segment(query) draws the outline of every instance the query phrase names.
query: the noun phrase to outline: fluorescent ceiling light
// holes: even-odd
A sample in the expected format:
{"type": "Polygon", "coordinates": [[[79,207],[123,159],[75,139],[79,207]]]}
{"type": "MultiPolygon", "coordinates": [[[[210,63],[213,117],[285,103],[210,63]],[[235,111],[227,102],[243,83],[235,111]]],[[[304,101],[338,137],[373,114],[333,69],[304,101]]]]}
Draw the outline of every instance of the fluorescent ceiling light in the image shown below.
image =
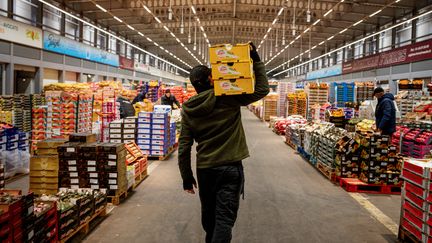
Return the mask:
{"type": "Polygon", "coordinates": [[[347,31],[348,29],[347,28],[339,32],[341,34],[347,31]]]}
{"type": "Polygon", "coordinates": [[[325,17],[330,14],[333,10],[334,9],[330,9],[329,11],[324,14],[324,18],[325,17]]]}
{"type": "Polygon", "coordinates": [[[145,5],[143,5],[144,9],[149,13],[151,14],[152,13],[150,9],[145,5]]]}
{"type": "Polygon", "coordinates": [[[164,26],[164,29],[169,32],[169,30],[167,26],[164,26]]]}
{"type": "Polygon", "coordinates": [[[310,29],[310,27],[306,29],[303,33],[305,33],[309,31],[310,29]]]}
{"type": "Polygon", "coordinates": [[[112,17],[119,22],[122,23],[124,22],[119,18],[116,16],[112,17]]]}
{"type": "Polygon", "coordinates": [[[274,20],[272,23],[273,26],[277,21],[278,19],[277,18],[275,19],[274,20]]]}
{"type": "Polygon", "coordinates": [[[200,29],[204,32],[205,31],[203,27],[204,26],[200,26],[200,29]]]}
{"type": "Polygon", "coordinates": [[[294,39],[297,40],[302,36],[299,35],[294,39]]]}
{"type": "Polygon", "coordinates": [[[316,45],[312,47],[311,50],[315,49],[317,46],[316,45]]]}
{"type": "Polygon", "coordinates": [[[162,23],[160,19],[158,17],[154,17],[156,21],[160,24],[162,23]]]}
{"type": "Polygon", "coordinates": [[[175,38],[176,38],[174,34],[175,33],[170,32],[171,36],[175,38]]]}
{"type": "Polygon", "coordinates": [[[369,16],[369,17],[373,17],[374,16],[382,11],[382,9],[379,10],[375,12],[370,15],[369,16]]]}
{"type": "Polygon", "coordinates": [[[356,26],[362,22],[364,21],[362,20],[359,21],[352,25],[355,26],[356,26]]]}
{"type": "Polygon", "coordinates": [[[207,38],[207,37],[206,33],[203,33],[204,37],[207,38]]]}
{"type": "Polygon", "coordinates": [[[289,45],[292,45],[295,41],[294,40],[290,42],[289,45]]]}
{"type": "Polygon", "coordinates": [[[196,15],[196,11],[193,5],[191,7],[193,13],[196,15]]]}
{"type": "Polygon", "coordinates": [[[98,4],[96,4],[96,8],[97,7],[104,12],[107,12],[107,10],[98,4]]]}
{"type": "Polygon", "coordinates": [[[321,45],[325,43],[325,41],[323,41],[318,44],[319,45],[321,45]]]}
{"type": "Polygon", "coordinates": [[[138,32],[139,35],[143,37],[144,37],[144,34],[140,32],[138,32]]]}
{"type": "MultiPolygon", "coordinates": [[[[98,30],[103,33],[107,34],[107,35],[112,37],[117,40],[118,40],[147,54],[178,69],[181,70],[186,73],[190,73],[188,71],[164,59],[163,59],[156,55],[140,47],[121,38],[116,35],[97,26],[78,17],[54,5],[49,3],[44,0],[39,0],[39,2],[41,2],[54,9],[63,13],[68,16],[94,28],[98,30]]],[[[192,68],[192,66],[188,64],[184,64],[190,68],[192,68]]]]}
{"type": "Polygon", "coordinates": [[[313,24],[313,25],[317,25],[321,20],[322,19],[320,19],[316,20],[313,24]]]}
{"type": "Polygon", "coordinates": [[[150,42],[153,42],[153,40],[148,37],[145,38],[150,42]]]}
{"type": "Polygon", "coordinates": [[[285,8],[281,8],[278,13],[278,15],[279,17],[282,13],[284,9],[285,8]]]}
{"type": "Polygon", "coordinates": [[[127,25],[128,28],[132,30],[135,30],[135,28],[130,25],[127,25]]]}

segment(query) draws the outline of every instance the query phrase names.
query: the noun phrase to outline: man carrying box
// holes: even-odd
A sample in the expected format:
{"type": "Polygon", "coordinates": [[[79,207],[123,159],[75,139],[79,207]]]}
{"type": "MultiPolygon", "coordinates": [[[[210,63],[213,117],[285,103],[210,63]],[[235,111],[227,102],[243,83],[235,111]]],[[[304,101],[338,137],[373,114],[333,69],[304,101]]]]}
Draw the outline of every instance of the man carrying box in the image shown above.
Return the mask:
{"type": "Polygon", "coordinates": [[[249,153],[241,120],[241,106],[246,106],[265,97],[269,92],[269,87],[264,65],[257,52],[255,46],[251,44],[250,56],[253,61],[253,68],[256,80],[254,94],[249,94],[226,96],[215,96],[211,71],[208,67],[201,65],[193,68],[190,74],[190,80],[198,94],[183,104],[181,130],[179,142],[179,167],[183,181],[183,189],[190,194],[195,194],[194,188],[198,187],[191,168],[191,149],[195,139],[197,143],[197,174],[202,214],[202,224],[206,234],[206,243],[225,242],[230,242],[232,237],[232,228],[236,220],[239,206],[240,196],[243,191],[244,183],[242,160],[249,157],[249,153]]]}

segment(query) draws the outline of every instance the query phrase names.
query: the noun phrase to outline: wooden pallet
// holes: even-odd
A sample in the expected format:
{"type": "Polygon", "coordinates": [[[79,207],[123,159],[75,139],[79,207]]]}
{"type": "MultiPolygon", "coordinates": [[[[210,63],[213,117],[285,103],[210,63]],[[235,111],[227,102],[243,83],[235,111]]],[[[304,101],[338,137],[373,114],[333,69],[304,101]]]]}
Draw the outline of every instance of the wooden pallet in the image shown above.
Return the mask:
{"type": "Polygon", "coordinates": [[[354,178],[342,178],[340,181],[340,186],[349,192],[363,193],[380,194],[389,194],[400,195],[401,193],[401,186],[391,185],[382,185],[368,184],[358,179],[354,178]]]}
{"type": "Polygon", "coordinates": [[[146,170],[140,174],[139,175],[135,177],[135,182],[133,186],[133,190],[134,189],[140,185],[142,181],[143,181],[149,176],[147,172],[147,170],[146,170]]]}
{"type": "Polygon", "coordinates": [[[107,196],[107,200],[109,204],[110,203],[117,206],[118,205],[120,204],[121,200],[123,200],[127,198],[128,194],[128,192],[133,186],[127,190],[120,192],[116,193],[118,194],[114,196],[107,196]]]}
{"type": "Polygon", "coordinates": [[[146,158],[149,160],[155,160],[164,161],[168,159],[171,155],[171,154],[175,152],[178,146],[177,144],[172,147],[171,146],[168,150],[168,153],[164,155],[156,156],[150,156],[150,155],[146,158]]]}
{"type": "MultiPolygon", "coordinates": [[[[93,216],[80,225],[72,232],[62,239],[59,241],[62,243],[68,242],[71,238],[75,236],[76,234],[81,233],[85,235],[89,235],[87,234],[91,231],[91,227],[90,227],[93,222],[97,221],[96,219],[105,217],[107,214],[107,206],[106,206],[95,212],[95,213],[93,216]]],[[[101,222],[101,221],[102,220],[98,221],[101,222]]]]}
{"type": "Polygon", "coordinates": [[[286,144],[292,148],[292,149],[296,150],[296,146],[291,142],[289,141],[285,141],[285,145],[286,144]]]}
{"type": "Polygon", "coordinates": [[[332,181],[335,175],[334,169],[330,167],[319,161],[318,161],[316,165],[316,167],[321,173],[323,175],[329,180],[332,181]]]}

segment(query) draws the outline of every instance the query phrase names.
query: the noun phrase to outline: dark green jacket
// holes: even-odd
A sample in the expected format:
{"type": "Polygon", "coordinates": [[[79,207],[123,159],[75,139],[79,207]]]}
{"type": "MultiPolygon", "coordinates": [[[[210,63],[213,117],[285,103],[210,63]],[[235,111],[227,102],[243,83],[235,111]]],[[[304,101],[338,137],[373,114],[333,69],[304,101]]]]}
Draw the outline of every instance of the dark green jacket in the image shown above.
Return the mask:
{"type": "Polygon", "coordinates": [[[179,166],[183,181],[190,181],[193,177],[191,166],[191,150],[194,140],[198,143],[197,148],[197,168],[210,168],[242,160],[249,157],[249,153],[241,120],[241,116],[240,107],[248,105],[265,97],[269,92],[269,87],[264,65],[262,62],[254,63],[255,81],[255,92],[252,94],[228,96],[215,96],[213,89],[202,92],[192,98],[183,104],[181,128],[181,134],[179,140],[179,166]]]}

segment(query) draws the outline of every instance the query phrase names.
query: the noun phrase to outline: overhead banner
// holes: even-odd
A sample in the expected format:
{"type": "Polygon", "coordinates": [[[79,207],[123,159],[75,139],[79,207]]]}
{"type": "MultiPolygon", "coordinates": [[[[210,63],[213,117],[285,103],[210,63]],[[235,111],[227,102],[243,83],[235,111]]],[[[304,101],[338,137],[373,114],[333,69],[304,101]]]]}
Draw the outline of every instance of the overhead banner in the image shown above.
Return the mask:
{"type": "Polygon", "coordinates": [[[46,31],[44,31],[44,40],[43,45],[44,49],[50,51],[71,56],[92,61],[101,63],[117,67],[119,67],[119,56],[105,51],[85,44],[80,43],[68,38],[46,31]]]}
{"type": "Polygon", "coordinates": [[[125,57],[119,56],[119,62],[120,68],[130,70],[132,70],[133,72],[134,68],[134,61],[133,59],[129,59],[125,57]]]}
{"type": "Polygon", "coordinates": [[[340,64],[336,65],[318,70],[310,72],[306,74],[306,80],[311,80],[328,77],[335,76],[342,74],[342,66],[343,65],[340,64]]]}
{"type": "Polygon", "coordinates": [[[2,17],[0,15],[0,39],[29,46],[34,47],[41,49],[42,47],[42,30],[33,26],[21,23],[8,18],[2,17]]]}
{"type": "Polygon", "coordinates": [[[146,73],[150,73],[150,70],[149,65],[138,62],[135,62],[134,67],[135,71],[146,73]]]}
{"type": "Polygon", "coordinates": [[[343,63],[342,71],[344,74],[349,73],[356,72],[385,67],[403,64],[420,61],[432,58],[432,40],[428,40],[426,41],[420,42],[402,47],[390,50],[382,53],[359,59],[348,62],[343,63]]]}

